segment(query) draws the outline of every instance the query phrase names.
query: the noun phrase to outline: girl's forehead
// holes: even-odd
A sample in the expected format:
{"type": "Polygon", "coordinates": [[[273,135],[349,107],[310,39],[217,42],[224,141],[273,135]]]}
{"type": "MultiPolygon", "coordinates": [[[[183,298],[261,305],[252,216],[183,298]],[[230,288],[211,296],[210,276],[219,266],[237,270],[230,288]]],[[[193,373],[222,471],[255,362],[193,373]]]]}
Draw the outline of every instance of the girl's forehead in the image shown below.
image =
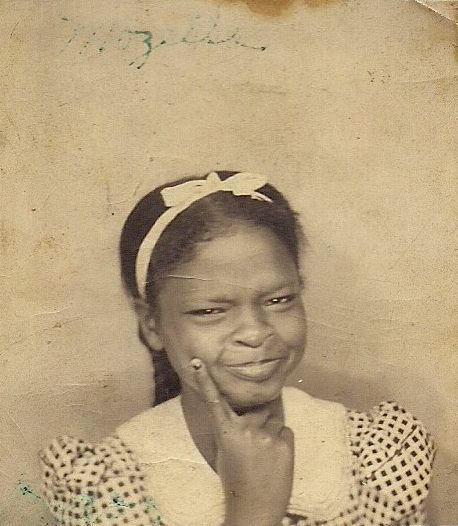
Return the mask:
{"type": "Polygon", "coordinates": [[[210,241],[200,243],[192,259],[176,267],[169,275],[170,281],[179,282],[186,288],[196,286],[196,282],[201,282],[200,286],[232,285],[236,286],[257,288],[261,290],[268,286],[297,280],[298,274],[294,261],[285,245],[272,233],[268,230],[263,228],[250,227],[237,230],[232,234],[215,238],[210,241]]]}

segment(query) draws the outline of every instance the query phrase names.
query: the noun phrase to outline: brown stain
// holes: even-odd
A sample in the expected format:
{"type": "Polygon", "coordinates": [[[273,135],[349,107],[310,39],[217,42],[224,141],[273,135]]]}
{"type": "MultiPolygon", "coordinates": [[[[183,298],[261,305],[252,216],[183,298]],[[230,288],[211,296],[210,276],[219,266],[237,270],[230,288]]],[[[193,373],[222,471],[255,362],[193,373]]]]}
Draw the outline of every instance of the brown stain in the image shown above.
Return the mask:
{"type": "MultiPolygon", "coordinates": [[[[244,4],[252,11],[256,13],[268,16],[280,16],[286,12],[289,8],[298,3],[298,0],[217,0],[217,3],[222,4],[244,4]]],[[[307,7],[314,8],[323,7],[343,0],[300,0],[307,7]]]]}
{"type": "Polygon", "coordinates": [[[37,245],[37,248],[51,249],[55,249],[57,248],[59,244],[54,236],[46,236],[38,241],[36,247],[37,245]]]}
{"type": "Polygon", "coordinates": [[[456,24],[454,30],[454,35],[455,39],[453,44],[454,50],[454,54],[457,64],[458,62],[458,6],[456,9],[456,24]]]}
{"type": "Polygon", "coordinates": [[[3,218],[0,223],[0,254],[5,255],[14,247],[15,243],[16,236],[16,232],[14,229],[10,229],[6,226],[6,222],[3,218]]]}
{"type": "Polygon", "coordinates": [[[322,7],[330,4],[335,3],[339,0],[303,0],[304,4],[308,6],[309,7],[322,7]]]}

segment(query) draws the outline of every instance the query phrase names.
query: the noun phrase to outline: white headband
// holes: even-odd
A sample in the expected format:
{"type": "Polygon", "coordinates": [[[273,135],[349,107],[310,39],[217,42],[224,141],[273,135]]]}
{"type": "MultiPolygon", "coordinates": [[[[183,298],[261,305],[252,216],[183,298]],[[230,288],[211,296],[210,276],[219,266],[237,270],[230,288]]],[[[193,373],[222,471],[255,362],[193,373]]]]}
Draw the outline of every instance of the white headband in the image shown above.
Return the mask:
{"type": "Polygon", "coordinates": [[[253,199],[273,202],[270,198],[256,191],[267,183],[262,175],[245,172],[238,173],[222,181],[216,172],[211,172],[205,179],[188,181],[175,186],[165,188],[160,192],[165,205],[168,209],[158,218],[140,245],[136,261],[136,277],[139,294],[144,298],[149,264],[153,249],[161,235],[169,224],[182,212],[195,202],[202,198],[219,191],[227,191],[236,196],[249,196],[253,199]]]}

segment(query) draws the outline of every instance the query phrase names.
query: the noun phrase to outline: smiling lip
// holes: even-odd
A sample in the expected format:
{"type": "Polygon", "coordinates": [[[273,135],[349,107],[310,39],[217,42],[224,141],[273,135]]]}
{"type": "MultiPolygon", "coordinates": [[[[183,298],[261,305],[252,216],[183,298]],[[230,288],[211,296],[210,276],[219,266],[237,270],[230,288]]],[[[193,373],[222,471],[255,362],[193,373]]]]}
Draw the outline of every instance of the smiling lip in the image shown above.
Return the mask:
{"type": "Polygon", "coordinates": [[[271,359],[232,365],[227,365],[226,368],[234,375],[243,379],[261,382],[270,378],[275,372],[282,361],[282,357],[277,359],[271,359]]]}

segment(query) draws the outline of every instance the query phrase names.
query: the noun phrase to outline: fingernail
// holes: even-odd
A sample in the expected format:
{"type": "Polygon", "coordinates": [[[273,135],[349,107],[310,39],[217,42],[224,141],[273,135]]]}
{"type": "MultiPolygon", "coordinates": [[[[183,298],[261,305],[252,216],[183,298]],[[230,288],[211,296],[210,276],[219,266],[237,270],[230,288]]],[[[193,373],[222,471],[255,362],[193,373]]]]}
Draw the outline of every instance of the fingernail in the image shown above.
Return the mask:
{"type": "Polygon", "coordinates": [[[190,363],[193,368],[197,371],[197,370],[201,369],[202,365],[201,359],[195,358],[193,359],[192,359],[190,363]]]}

